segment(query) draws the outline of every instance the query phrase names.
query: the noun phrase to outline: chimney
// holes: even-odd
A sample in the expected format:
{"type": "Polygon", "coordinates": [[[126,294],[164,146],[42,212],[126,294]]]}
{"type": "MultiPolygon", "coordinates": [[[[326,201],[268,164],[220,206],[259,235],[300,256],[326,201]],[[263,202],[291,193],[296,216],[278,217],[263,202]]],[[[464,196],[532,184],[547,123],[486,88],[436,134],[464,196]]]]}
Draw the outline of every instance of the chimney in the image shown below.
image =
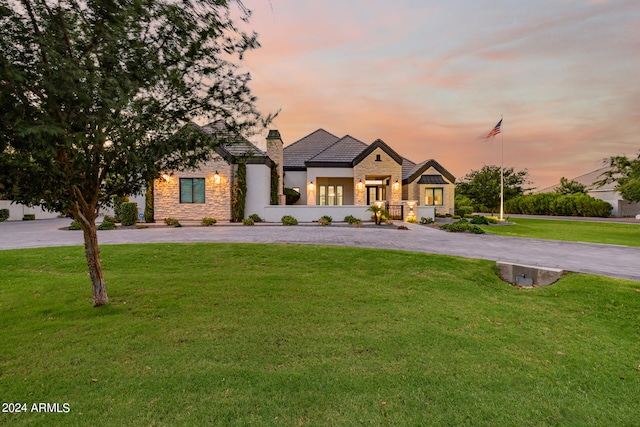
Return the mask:
{"type": "Polygon", "coordinates": [[[284,186],[283,161],[283,142],[280,134],[278,130],[270,130],[266,139],[267,143],[267,156],[277,165],[278,183],[278,192],[277,190],[279,204],[282,205],[286,204],[286,199],[283,192],[284,186]]]}

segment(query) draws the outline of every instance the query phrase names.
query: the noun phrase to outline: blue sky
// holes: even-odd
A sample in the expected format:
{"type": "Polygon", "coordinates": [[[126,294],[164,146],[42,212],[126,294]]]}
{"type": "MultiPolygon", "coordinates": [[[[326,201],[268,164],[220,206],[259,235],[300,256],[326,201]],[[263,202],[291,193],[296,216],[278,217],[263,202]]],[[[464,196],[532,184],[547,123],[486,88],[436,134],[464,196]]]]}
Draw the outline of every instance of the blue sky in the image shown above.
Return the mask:
{"type": "Polygon", "coordinates": [[[322,127],[338,136],[349,134],[369,144],[380,137],[402,155],[417,162],[434,157],[458,178],[486,164],[500,164],[502,136],[504,140],[504,166],[527,169],[536,188],[557,183],[561,176],[572,178],[600,167],[604,158],[620,154],[635,156],[640,148],[640,4],[636,1],[542,0],[530,1],[411,1],[377,2],[354,0],[311,2],[288,0],[243,0],[244,5],[254,12],[249,26],[258,33],[262,47],[246,55],[243,65],[254,77],[251,86],[262,112],[281,112],[271,127],[280,130],[286,145],[322,127]],[[503,114],[503,134],[491,142],[478,141],[477,137],[490,131],[503,114]]]}

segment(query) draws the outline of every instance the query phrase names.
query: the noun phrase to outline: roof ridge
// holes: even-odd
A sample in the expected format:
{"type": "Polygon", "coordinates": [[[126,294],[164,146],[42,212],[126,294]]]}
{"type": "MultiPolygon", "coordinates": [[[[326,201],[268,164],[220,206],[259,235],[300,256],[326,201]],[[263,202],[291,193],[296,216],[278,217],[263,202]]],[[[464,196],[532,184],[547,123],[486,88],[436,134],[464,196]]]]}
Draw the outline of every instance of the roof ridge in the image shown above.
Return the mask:
{"type": "Polygon", "coordinates": [[[329,132],[322,128],[318,128],[318,129],[306,135],[294,142],[284,147],[285,149],[293,146],[304,140],[309,137],[321,131],[335,138],[339,138],[330,132],[329,132]]]}

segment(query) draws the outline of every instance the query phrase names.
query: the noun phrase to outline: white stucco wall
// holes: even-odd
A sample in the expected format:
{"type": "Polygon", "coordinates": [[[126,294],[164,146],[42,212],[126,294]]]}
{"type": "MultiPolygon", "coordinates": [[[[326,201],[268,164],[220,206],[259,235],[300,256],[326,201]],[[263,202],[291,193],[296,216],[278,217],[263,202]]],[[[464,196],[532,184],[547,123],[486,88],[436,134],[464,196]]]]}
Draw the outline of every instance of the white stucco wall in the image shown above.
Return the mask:
{"type": "Polygon", "coordinates": [[[59,214],[56,212],[49,212],[44,210],[40,207],[29,207],[21,204],[13,203],[13,204],[8,200],[0,200],[0,209],[9,209],[9,215],[8,221],[22,220],[24,214],[35,214],[36,219],[45,219],[56,218],[59,214]]]}
{"type": "Polygon", "coordinates": [[[331,216],[334,222],[339,222],[343,221],[345,216],[351,215],[364,221],[369,221],[371,218],[371,213],[366,210],[368,206],[312,206],[295,205],[289,206],[277,206],[265,206],[265,214],[263,218],[266,222],[280,222],[283,215],[291,215],[300,222],[312,222],[316,221],[321,217],[325,215],[331,216]]]}
{"type": "Polygon", "coordinates": [[[255,213],[261,217],[264,217],[264,207],[270,204],[270,197],[271,175],[270,168],[263,164],[247,164],[247,192],[245,206],[245,218],[255,213]]]}
{"type": "Polygon", "coordinates": [[[586,193],[595,198],[605,201],[609,203],[613,206],[613,210],[611,212],[611,216],[616,217],[620,215],[618,211],[619,204],[619,200],[621,200],[621,196],[616,192],[612,190],[593,190],[586,193]]]}
{"type": "MultiPolygon", "coordinates": [[[[58,217],[59,213],[46,211],[40,207],[29,207],[21,204],[13,203],[13,204],[8,200],[0,200],[0,209],[9,209],[10,213],[9,221],[22,220],[24,214],[35,214],[36,220],[41,219],[50,219],[58,217]]],[[[138,203],[138,213],[144,213],[145,197],[144,196],[136,196],[130,197],[130,201],[138,203]]],[[[101,216],[114,214],[113,208],[105,208],[100,211],[101,216]]]]}

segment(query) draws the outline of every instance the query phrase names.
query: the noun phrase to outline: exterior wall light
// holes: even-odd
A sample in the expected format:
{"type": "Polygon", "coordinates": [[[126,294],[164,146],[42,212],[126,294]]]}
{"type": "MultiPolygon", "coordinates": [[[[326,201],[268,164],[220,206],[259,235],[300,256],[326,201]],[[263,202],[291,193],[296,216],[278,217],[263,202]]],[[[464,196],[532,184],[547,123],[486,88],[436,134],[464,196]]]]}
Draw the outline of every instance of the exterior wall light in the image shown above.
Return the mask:
{"type": "Polygon", "coordinates": [[[221,178],[217,170],[216,170],[213,176],[213,180],[215,184],[220,184],[221,180],[221,178]]]}
{"type": "Polygon", "coordinates": [[[360,181],[357,184],[357,188],[358,190],[362,190],[364,188],[364,184],[363,184],[362,180],[358,180],[360,181]]]}
{"type": "Polygon", "coordinates": [[[397,179],[393,185],[394,190],[398,190],[400,186],[399,182],[397,179]]]}
{"type": "Polygon", "coordinates": [[[309,190],[313,191],[315,187],[314,188],[314,184],[313,181],[310,181],[308,186],[309,188],[309,190]]]}
{"type": "Polygon", "coordinates": [[[165,173],[166,174],[162,174],[162,178],[165,182],[169,182],[171,178],[170,175],[169,175],[165,173]]]}

